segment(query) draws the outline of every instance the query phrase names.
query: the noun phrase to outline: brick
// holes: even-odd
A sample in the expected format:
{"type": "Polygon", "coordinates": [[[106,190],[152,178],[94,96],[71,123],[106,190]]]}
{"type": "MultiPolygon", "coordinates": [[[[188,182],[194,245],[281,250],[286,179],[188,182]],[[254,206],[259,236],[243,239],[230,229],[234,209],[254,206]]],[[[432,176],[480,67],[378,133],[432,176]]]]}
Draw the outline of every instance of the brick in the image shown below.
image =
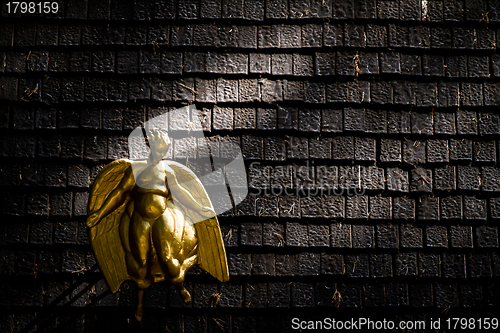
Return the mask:
{"type": "MultiPolygon", "coordinates": [[[[462,112],[462,118],[471,118],[467,127],[467,128],[472,129],[474,128],[474,120],[479,123],[479,130],[482,135],[487,135],[498,134],[500,130],[499,124],[500,122],[498,115],[490,113],[481,113],[477,116],[470,112],[468,113],[462,112]]],[[[487,91],[486,86],[485,87],[485,91],[487,91]]],[[[472,134],[470,133],[463,133],[466,134],[472,134]]],[[[468,130],[472,132],[474,131],[468,130]]]]}
{"type": "Polygon", "coordinates": [[[328,47],[343,46],[343,25],[337,24],[333,24],[325,23],[323,27],[323,45],[324,47],[328,47]]]}
{"type": "MultiPolygon", "coordinates": [[[[349,219],[364,219],[368,218],[368,196],[363,196],[355,195],[347,198],[346,206],[347,216],[345,216],[349,219]]],[[[353,240],[354,242],[354,235],[353,240]]]]}
{"type": "Polygon", "coordinates": [[[363,25],[345,24],[344,27],[344,46],[349,47],[356,47],[361,48],[365,47],[367,38],[365,33],[365,29],[363,25]]]}
{"type": "Polygon", "coordinates": [[[434,112],[433,125],[434,123],[434,133],[439,134],[447,134],[452,135],[456,133],[455,118],[455,113],[434,112]]]}
{"type": "Polygon", "coordinates": [[[223,108],[216,106],[214,106],[213,113],[213,129],[216,130],[232,130],[233,128],[233,109],[231,108],[223,108]]]}
{"type": "Polygon", "coordinates": [[[434,174],[434,188],[437,190],[444,190],[448,191],[456,189],[456,171],[455,166],[447,166],[440,168],[436,168],[434,174]]]}
{"type": "Polygon", "coordinates": [[[255,129],[256,125],[256,113],[255,109],[251,108],[235,108],[234,111],[234,128],[237,129],[255,129]]]}
{"type": "Polygon", "coordinates": [[[453,37],[452,46],[456,49],[472,49],[474,46],[475,35],[475,31],[472,32],[468,29],[467,29],[460,27],[455,27],[452,29],[453,37]]]}
{"type": "Polygon", "coordinates": [[[366,45],[370,47],[387,47],[387,40],[388,38],[387,27],[384,25],[367,24],[365,32],[366,36],[366,45]]]}
{"type": "Polygon", "coordinates": [[[346,269],[347,277],[352,278],[365,278],[369,277],[369,271],[368,267],[369,267],[368,254],[361,254],[359,255],[346,255],[345,260],[346,269]]]}
{"type": "Polygon", "coordinates": [[[232,26],[216,26],[217,32],[217,36],[215,39],[215,46],[218,47],[235,47],[236,45],[236,39],[235,41],[237,31],[236,27],[232,26]]]}
{"type": "Polygon", "coordinates": [[[468,71],[469,77],[474,78],[480,77],[483,78],[488,77],[490,76],[489,69],[489,58],[486,56],[469,56],[467,57],[468,63],[468,71]]]}
{"type": "Polygon", "coordinates": [[[392,268],[392,254],[370,254],[370,277],[377,278],[392,277],[393,273],[392,268]]]}
{"type": "Polygon", "coordinates": [[[380,19],[398,19],[399,17],[399,1],[386,0],[382,0],[377,2],[377,17],[380,19]]]}
{"type": "Polygon", "coordinates": [[[195,90],[199,93],[197,94],[196,95],[196,100],[201,102],[214,103],[216,102],[217,89],[217,85],[215,80],[205,80],[197,78],[196,77],[195,86],[195,90]]]}
{"type": "Polygon", "coordinates": [[[364,74],[379,74],[379,58],[377,53],[373,53],[359,52],[359,74],[363,75],[364,74]]]}
{"type": "Polygon", "coordinates": [[[249,62],[250,60],[250,72],[253,73],[271,73],[271,64],[270,59],[271,59],[270,55],[266,54],[262,54],[250,53],[249,62]]]}
{"type": "Polygon", "coordinates": [[[394,260],[396,265],[395,270],[396,276],[417,276],[417,252],[409,252],[407,253],[399,253],[395,256],[394,260]]]}
{"type": "Polygon", "coordinates": [[[293,54],[293,75],[298,76],[312,76],[314,72],[313,69],[313,58],[311,55],[307,55],[293,54]]]}
{"type": "Polygon", "coordinates": [[[287,246],[302,247],[308,247],[308,238],[307,225],[303,225],[298,223],[288,222],[286,225],[286,242],[287,246]]]}
{"type": "Polygon", "coordinates": [[[271,73],[274,75],[292,75],[292,59],[293,59],[291,54],[274,54],[273,53],[271,63],[272,61],[272,67],[271,73]]]}
{"type": "Polygon", "coordinates": [[[284,231],[284,226],[280,224],[274,223],[265,223],[263,226],[263,245],[266,246],[271,246],[275,247],[284,246],[284,237],[283,239],[284,231]]]}
{"type": "Polygon", "coordinates": [[[306,159],[309,157],[308,154],[308,142],[307,138],[291,137],[289,137],[288,142],[288,154],[287,158],[292,159],[306,159]]]}
{"type": "Polygon", "coordinates": [[[283,80],[283,100],[302,101],[304,100],[304,82],[302,81],[295,81],[283,80]]]}
{"type": "Polygon", "coordinates": [[[362,1],[355,1],[355,7],[354,5],[355,13],[355,17],[357,18],[368,19],[372,19],[376,18],[376,1],[372,0],[366,0],[362,1]]]}
{"type": "Polygon", "coordinates": [[[467,60],[466,56],[460,55],[456,55],[454,56],[448,56],[445,58],[446,68],[446,77],[466,77],[468,76],[467,65],[467,60]]]}
{"type": "Polygon", "coordinates": [[[484,225],[485,226],[476,227],[475,231],[476,237],[477,246],[481,248],[498,248],[499,244],[498,239],[498,232],[497,228],[492,226],[484,225]]]}
{"type": "Polygon", "coordinates": [[[493,167],[482,167],[482,171],[481,172],[482,178],[481,189],[488,192],[495,191],[500,191],[500,185],[497,180],[500,173],[498,169],[493,167]]]}
{"type": "Polygon", "coordinates": [[[283,90],[281,81],[274,81],[266,79],[259,79],[260,88],[262,101],[264,102],[271,103],[282,101],[283,97],[283,90]]]}
{"type": "Polygon", "coordinates": [[[434,27],[431,30],[430,38],[431,48],[445,48],[447,49],[452,47],[452,40],[451,29],[448,28],[434,27]]]}
{"type": "Polygon", "coordinates": [[[181,25],[179,26],[171,26],[170,41],[171,46],[188,46],[192,45],[193,41],[193,27],[190,25],[181,25]]]}
{"type": "Polygon", "coordinates": [[[408,43],[408,27],[396,26],[394,24],[390,24],[389,26],[388,37],[388,45],[391,47],[406,47],[408,43]]]}
{"type": "Polygon", "coordinates": [[[380,64],[380,70],[382,74],[398,74],[401,72],[400,65],[400,57],[399,53],[381,53],[379,54],[380,64]]]}
{"type": "Polygon", "coordinates": [[[237,34],[236,32],[237,38],[236,43],[237,47],[241,48],[250,49],[256,49],[257,47],[257,27],[249,26],[240,26],[235,28],[237,28],[237,34]]]}
{"type": "Polygon", "coordinates": [[[225,74],[227,71],[227,54],[218,53],[214,52],[209,52],[207,53],[206,64],[206,70],[208,73],[212,73],[225,74]]]}
{"type": "Polygon", "coordinates": [[[322,139],[318,137],[319,138],[311,138],[309,141],[309,153],[311,158],[326,159],[327,159],[331,158],[331,140],[329,140],[329,138],[322,139]]]}
{"type": "Polygon", "coordinates": [[[500,97],[499,99],[498,94],[500,87],[500,85],[496,83],[485,83],[484,86],[484,104],[488,106],[493,105],[499,105],[500,103],[500,97]]]}
{"type": "Polygon", "coordinates": [[[280,42],[279,27],[277,26],[260,26],[258,29],[257,38],[258,36],[258,47],[261,48],[279,48],[280,42]]]}
{"type": "Polygon", "coordinates": [[[333,138],[332,143],[332,158],[339,160],[350,160],[354,158],[354,142],[353,137],[338,136],[333,138]]]}
{"type": "Polygon", "coordinates": [[[488,254],[478,253],[472,253],[467,256],[467,260],[469,264],[468,276],[471,278],[492,278],[492,271],[488,254]]]}
{"type": "MultiPolygon", "coordinates": [[[[319,196],[313,197],[304,197],[301,201],[301,216],[310,218],[321,217],[323,210],[323,198],[319,196]]],[[[300,168],[298,173],[298,177],[296,177],[295,182],[296,182],[295,187],[301,189],[308,189],[313,187],[314,185],[313,181],[314,171],[310,172],[304,168],[300,168]],[[304,170],[301,175],[300,172],[305,169],[305,173],[304,170]],[[310,174],[311,178],[308,177],[310,174]]]]}
{"type": "Polygon", "coordinates": [[[336,61],[336,71],[337,75],[343,75],[354,76],[356,73],[356,61],[357,57],[356,52],[352,51],[341,51],[337,52],[336,61]]]}
{"type": "Polygon", "coordinates": [[[299,26],[284,25],[280,27],[280,48],[300,48],[301,46],[301,30],[300,26],[299,26]]]}
{"type": "Polygon", "coordinates": [[[424,196],[419,199],[417,210],[417,218],[420,220],[440,220],[439,207],[439,197],[434,197],[424,196]]]}
{"type": "MultiPolygon", "coordinates": [[[[291,283],[281,282],[273,282],[268,284],[268,306],[272,308],[288,308],[290,305],[290,287],[291,283]]],[[[270,327],[266,325],[265,327],[270,327]]]]}
{"type": "Polygon", "coordinates": [[[459,106],[459,94],[458,83],[448,82],[440,82],[438,85],[438,102],[439,106],[446,107],[459,106]]]}
{"type": "Polygon", "coordinates": [[[380,104],[391,104],[393,101],[393,92],[392,85],[388,82],[373,82],[371,85],[371,100],[373,103],[380,104]]]}
{"type": "Polygon", "coordinates": [[[473,242],[472,227],[468,226],[451,226],[451,246],[455,248],[473,248],[473,242]]]}
{"type": "MultiPolygon", "coordinates": [[[[482,84],[478,83],[461,83],[460,90],[461,93],[460,100],[461,105],[466,106],[483,106],[483,93],[482,84]]],[[[458,115],[457,118],[458,120],[458,115]]]]}
{"type": "Polygon", "coordinates": [[[466,269],[465,264],[465,257],[463,254],[445,253],[443,255],[443,269],[442,276],[445,278],[465,278],[466,275],[465,270],[466,269]]]}
{"type": "Polygon", "coordinates": [[[407,192],[409,191],[409,187],[408,172],[402,170],[398,168],[387,168],[387,189],[390,191],[407,192]]]}
{"type": "Polygon", "coordinates": [[[403,143],[403,158],[404,162],[409,164],[416,165],[420,163],[425,163],[425,151],[426,143],[422,141],[418,141],[404,140],[403,143]]]}
{"type": "Polygon", "coordinates": [[[370,161],[374,161],[376,157],[376,142],[374,139],[368,138],[360,138],[356,137],[355,140],[355,159],[358,160],[364,161],[366,160],[370,161]]]}
{"type": "Polygon", "coordinates": [[[380,161],[385,162],[401,162],[401,141],[397,140],[389,139],[381,139],[380,142],[380,161]]]}
{"type": "Polygon", "coordinates": [[[478,199],[474,197],[466,196],[464,198],[464,214],[466,220],[486,220],[487,216],[486,199],[478,199]]]}
{"type": "Polygon", "coordinates": [[[441,260],[439,254],[429,254],[419,253],[418,261],[419,273],[419,277],[441,277],[441,271],[440,264],[441,260]]]}
{"type": "Polygon", "coordinates": [[[459,140],[451,139],[450,142],[450,160],[471,161],[472,161],[472,142],[471,140],[463,139],[459,140]]]}
{"type": "Polygon", "coordinates": [[[474,161],[481,162],[496,162],[496,145],[495,141],[484,141],[476,142],[475,140],[474,145],[474,161]]]}
{"type": "Polygon", "coordinates": [[[427,140],[427,159],[428,163],[443,163],[449,161],[449,149],[447,140],[427,140]]]}
{"type": "MultiPolygon", "coordinates": [[[[185,52],[183,59],[184,63],[183,70],[186,73],[196,73],[205,72],[206,68],[205,59],[205,53],[185,52]]],[[[159,59],[157,54],[151,53],[146,53],[142,50],[140,59],[141,67],[140,73],[159,73],[159,59]],[[154,55],[155,56],[153,59],[149,59],[154,55]]]]}
{"type": "Polygon", "coordinates": [[[421,17],[421,10],[420,1],[416,0],[410,0],[408,1],[400,2],[399,11],[399,16],[400,20],[407,21],[420,21],[421,17]]]}
{"type": "Polygon", "coordinates": [[[321,130],[324,132],[342,132],[343,114],[342,110],[324,109],[322,111],[321,119],[322,123],[321,126],[321,130]]]}
{"type": "Polygon", "coordinates": [[[433,298],[432,285],[429,283],[425,284],[410,285],[410,301],[411,306],[420,307],[429,307],[433,306],[433,298]]]}
{"type": "Polygon", "coordinates": [[[303,48],[314,47],[321,47],[322,43],[322,29],[321,25],[317,24],[306,24],[301,27],[301,44],[303,48]]]}
{"type": "Polygon", "coordinates": [[[419,167],[411,170],[411,192],[432,192],[432,185],[433,181],[432,174],[432,170],[419,167]]]}
{"type": "Polygon", "coordinates": [[[479,168],[470,166],[458,166],[458,172],[457,176],[458,184],[458,189],[463,190],[473,190],[478,191],[481,182],[480,177],[479,168]]]}
{"type": "Polygon", "coordinates": [[[305,82],[304,85],[304,100],[306,103],[310,103],[321,104],[325,103],[325,86],[323,82],[305,82]]]}

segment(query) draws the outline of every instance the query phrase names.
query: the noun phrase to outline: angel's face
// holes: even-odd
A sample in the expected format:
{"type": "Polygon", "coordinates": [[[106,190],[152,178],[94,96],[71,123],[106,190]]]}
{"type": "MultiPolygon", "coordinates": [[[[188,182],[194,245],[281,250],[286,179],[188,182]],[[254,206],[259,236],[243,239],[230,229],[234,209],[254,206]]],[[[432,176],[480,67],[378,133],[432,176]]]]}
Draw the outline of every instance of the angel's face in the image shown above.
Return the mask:
{"type": "Polygon", "coordinates": [[[167,155],[169,148],[170,144],[158,144],[156,143],[151,145],[151,152],[150,156],[152,164],[157,164],[167,155]]]}

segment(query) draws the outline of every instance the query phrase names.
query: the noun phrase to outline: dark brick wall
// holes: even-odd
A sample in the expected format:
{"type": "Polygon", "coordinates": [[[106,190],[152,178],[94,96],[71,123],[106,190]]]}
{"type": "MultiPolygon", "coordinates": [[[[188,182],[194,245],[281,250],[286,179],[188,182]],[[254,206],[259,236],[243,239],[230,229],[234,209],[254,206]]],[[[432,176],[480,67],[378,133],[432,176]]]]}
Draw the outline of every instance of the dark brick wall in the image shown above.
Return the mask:
{"type": "Polygon", "coordinates": [[[500,32],[500,5],[494,0],[419,1],[242,0],[134,1],[58,0],[60,13],[47,15],[12,15],[3,4],[0,22],[0,170],[1,183],[0,262],[0,332],[19,331],[34,322],[33,330],[84,332],[133,331],[156,332],[217,332],[290,331],[293,316],[305,319],[366,317],[393,320],[497,316],[500,303],[500,260],[498,226],[500,215],[500,169],[497,164],[500,127],[500,56],[497,52],[497,39],[500,32]],[[145,319],[141,325],[134,321],[135,285],[126,283],[117,295],[109,295],[98,271],[91,271],[94,261],[84,226],[89,186],[100,169],[112,160],[128,156],[127,137],[131,130],[150,118],[191,102],[206,115],[205,132],[213,142],[240,141],[247,164],[251,196],[220,218],[230,265],[231,283],[222,284],[194,269],[186,283],[194,298],[190,305],[183,305],[175,289],[163,283],[147,290],[145,319]],[[336,195],[340,186],[362,188],[362,195],[336,195]],[[292,195],[273,195],[271,188],[287,188],[292,195]],[[66,290],[58,307],[47,306],[66,290]],[[331,188],[318,194],[317,188],[331,188]]]}

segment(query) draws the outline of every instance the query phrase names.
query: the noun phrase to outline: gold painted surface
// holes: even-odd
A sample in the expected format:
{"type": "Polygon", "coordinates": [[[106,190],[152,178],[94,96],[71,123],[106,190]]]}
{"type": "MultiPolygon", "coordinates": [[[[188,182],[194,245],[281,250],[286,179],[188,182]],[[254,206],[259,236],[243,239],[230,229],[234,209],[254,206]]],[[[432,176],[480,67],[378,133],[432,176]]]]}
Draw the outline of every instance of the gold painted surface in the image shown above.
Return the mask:
{"type": "Polygon", "coordinates": [[[124,159],[114,161],[101,170],[90,190],[87,224],[92,247],[101,271],[111,291],[115,294],[125,280],[130,279],[136,282],[139,288],[139,301],[135,316],[138,320],[142,320],[144,290],[154,283],[166,280],[174,284],[179,290],[185,302],[190,302],[191,296],[183,285],[186,273],[192,266],[197,265],[224,283],[229,277],[226,255],[219,224],[211,202],[202,184],[193,172],[183,165],[173,161],[161,160],[166,154],[171,143],[166,133],[159,130],[153,130],[149,138],[151,153],[148,161],[135,161],[124,159]]]}

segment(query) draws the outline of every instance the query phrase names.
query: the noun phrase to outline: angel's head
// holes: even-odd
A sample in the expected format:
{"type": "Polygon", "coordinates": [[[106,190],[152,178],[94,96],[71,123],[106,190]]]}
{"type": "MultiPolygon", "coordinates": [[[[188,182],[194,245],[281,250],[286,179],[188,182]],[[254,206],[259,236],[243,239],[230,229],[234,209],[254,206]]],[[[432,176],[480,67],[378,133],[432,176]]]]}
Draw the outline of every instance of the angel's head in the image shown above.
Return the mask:
{"type": "Polygon", "coordinates": [[[159,163],[167,154],[171,144],[170,138],[169,138],[166,130],[160,129],[147,129],[147,137],[151,152],[150,159],[153,164],[159,163]]]}

